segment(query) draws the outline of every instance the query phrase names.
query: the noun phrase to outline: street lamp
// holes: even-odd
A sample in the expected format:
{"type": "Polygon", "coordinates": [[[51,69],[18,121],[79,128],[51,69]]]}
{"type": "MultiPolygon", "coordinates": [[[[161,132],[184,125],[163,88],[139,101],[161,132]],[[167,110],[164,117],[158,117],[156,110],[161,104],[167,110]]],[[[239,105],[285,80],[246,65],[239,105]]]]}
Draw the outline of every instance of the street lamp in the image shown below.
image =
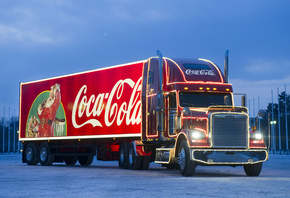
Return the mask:
{"type": "Polygon", "coordinates": [[[275,136],[275,132],[276,126],[275,126],[277,122],[275,120],[271,120],[273,121],[270,121],[270,123],[272,131],[272,146],[273,144],[272,149],[272,153],[275,154],[276,146],[275,138],[276,140],[275,136]]]}

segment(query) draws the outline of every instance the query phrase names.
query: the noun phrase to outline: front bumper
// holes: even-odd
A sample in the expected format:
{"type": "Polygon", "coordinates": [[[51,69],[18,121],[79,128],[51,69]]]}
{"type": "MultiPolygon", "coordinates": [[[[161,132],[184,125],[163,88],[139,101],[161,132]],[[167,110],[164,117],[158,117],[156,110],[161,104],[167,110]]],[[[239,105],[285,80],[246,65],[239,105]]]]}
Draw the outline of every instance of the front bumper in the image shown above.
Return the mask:
{"type": "Polygon", "coordinates": [[[268,152],[267,150],[249,149],[245,150],[237,149],[190,149],[191,156],[191,160],[198,162],[202,164],[215,165],[236,165],[251,164],[263,162],[267,160],[268,158],[268,152]]]}

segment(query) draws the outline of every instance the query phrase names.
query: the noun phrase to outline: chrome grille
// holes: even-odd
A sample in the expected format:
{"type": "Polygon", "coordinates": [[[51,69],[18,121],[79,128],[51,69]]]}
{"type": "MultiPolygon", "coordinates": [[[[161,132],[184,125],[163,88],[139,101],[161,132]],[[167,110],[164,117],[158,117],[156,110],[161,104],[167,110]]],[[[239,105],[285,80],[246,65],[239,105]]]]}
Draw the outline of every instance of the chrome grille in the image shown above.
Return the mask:
{"type": "Polygon", "coordinates": [[[228,114],[225,113],[221,114],[215,114],[211,116],[212,122],[211,120],[212,128],[211,126],[212,132],[212,139],[213,147],[226,148],[244,148],[248,147],[248,116],[244,114],[228,114]]]}

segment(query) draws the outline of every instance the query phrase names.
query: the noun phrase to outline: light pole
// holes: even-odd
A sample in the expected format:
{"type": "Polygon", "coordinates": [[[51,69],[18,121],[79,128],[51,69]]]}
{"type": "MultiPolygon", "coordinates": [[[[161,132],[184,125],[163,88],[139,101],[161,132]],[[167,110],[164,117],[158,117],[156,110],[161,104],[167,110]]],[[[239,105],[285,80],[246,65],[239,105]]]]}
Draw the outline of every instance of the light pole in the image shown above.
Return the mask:
{"type": "Polygon", "coordinates": [[[278,123],[279,137],[279,149],[281,155],[281,134],[280,119],[280,111],[279,96],[279,87],[277,87],[278,102],[278,123]]]}
{"type": "Polygon", "coordinates": [[[272,153],[275,153],[276,148],[275,141],[276,137],[275,139],[275,130],[274,128],[276,121],[274,121],[274,115],[273,100],[273,90],[271,90],[272,106],[272,118],[270,124],[271,124],[272,134],[272,153]]]}
{"type": "Polygon", "coordinates": [[[286,137],[286,153],[289,154],[289,152],[288,147],[289,149],[288,144],[288,130],[287,117],[287,113],[288,115],[287,110],[287,101],[286,88],[286,84],[285,87],[285,125],[286,129],[285,133],[286,137]]]}

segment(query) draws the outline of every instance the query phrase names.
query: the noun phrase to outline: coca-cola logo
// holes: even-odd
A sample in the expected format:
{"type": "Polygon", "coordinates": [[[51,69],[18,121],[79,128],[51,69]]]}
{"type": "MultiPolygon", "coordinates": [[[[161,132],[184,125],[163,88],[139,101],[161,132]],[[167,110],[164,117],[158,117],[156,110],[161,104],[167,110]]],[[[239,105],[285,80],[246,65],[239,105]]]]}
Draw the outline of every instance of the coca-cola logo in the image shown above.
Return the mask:
{"type": "MultiPolygon", "coordinates": [[[[119,80],[113,87],[110,93],[98,93],[98,95],[92,94],[89,96],[86,95],[88,89],[87,85],[83,85],[80,89],[75,99],[72,111],[72,123],[75,128],[80,128],[85,125],[90,124],[94,127],[103,127],[104,125],[108,127],[115,123],[119,126],[125,121],[127,126],[128,125],[140,124],[141,120],[141,99],[140,95],[141,89],[141,83],[142,77],[140,77],[136,83],[132,80],[128,78],[123,80],[119,80]],[[124,101],[124,91],[126,84],[132,89],[131,96],[129,101],[124,101]],[[85,121],[81,122],[79,120],[84,117],[89,118],[85,121]],[[101,115],[104,115],[103,119],[101,119],[101,115]]],[[[126,90],[126,95],[128,92],[126,90]]]]}
{"type": "Polygon", "coordinates": [[[196,70],[188,69],[184,72],[188,75],[202,75],[215,76],[215,72],[214,74],[213,70],[196,70]]]}

